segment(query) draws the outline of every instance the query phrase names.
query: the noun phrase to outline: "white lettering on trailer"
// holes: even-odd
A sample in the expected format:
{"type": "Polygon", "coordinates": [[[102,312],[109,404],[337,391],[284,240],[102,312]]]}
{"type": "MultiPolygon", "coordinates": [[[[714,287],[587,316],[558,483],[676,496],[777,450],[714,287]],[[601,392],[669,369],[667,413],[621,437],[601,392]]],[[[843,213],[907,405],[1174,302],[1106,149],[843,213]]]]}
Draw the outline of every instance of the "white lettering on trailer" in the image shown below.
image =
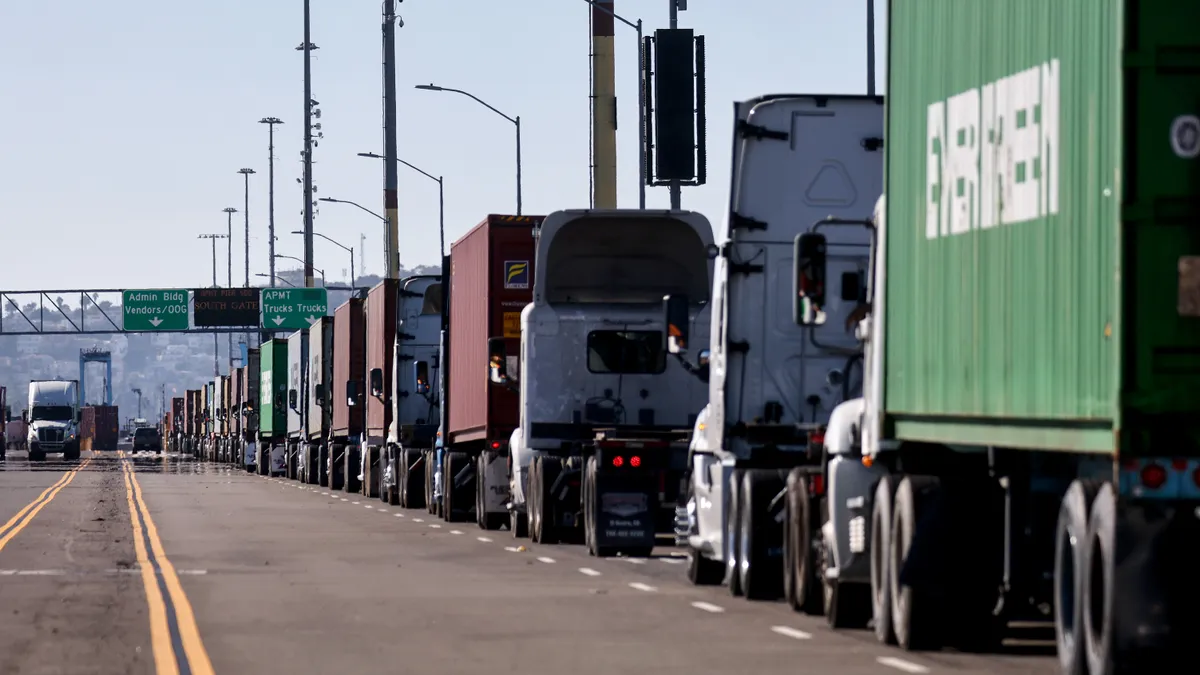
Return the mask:
{"type": "Polygon", "coordinates": [[[929,105],[927,112],[927,147],[925,235],[928,240],[1004,225],[1013,225],[1058,213],[1060,93],[1059,60],[1053,60],[929,105]]]}

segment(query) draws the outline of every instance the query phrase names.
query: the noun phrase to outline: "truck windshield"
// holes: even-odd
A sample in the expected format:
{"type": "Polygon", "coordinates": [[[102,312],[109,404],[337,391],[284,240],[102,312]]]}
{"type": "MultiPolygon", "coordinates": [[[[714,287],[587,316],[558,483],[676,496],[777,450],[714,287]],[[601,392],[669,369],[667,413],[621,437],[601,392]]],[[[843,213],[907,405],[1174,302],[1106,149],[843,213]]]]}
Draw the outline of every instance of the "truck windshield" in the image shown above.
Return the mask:
{"type": "Polygon", "coordinates": [[[616,331],[603,330],[590,332],[587,338],[588,360],[588,370],[593,373],[636,374],[656,374],[664,372],[666,364],[665,353],[662,348],[662,333],[658,331],[616,331]]]}
{"type": "Polygon", "coordinates": [[[72,411],[71,406],[39,406],[35,405],[32,409],[31,414],[30,421],[72,421],[72,411]]]}

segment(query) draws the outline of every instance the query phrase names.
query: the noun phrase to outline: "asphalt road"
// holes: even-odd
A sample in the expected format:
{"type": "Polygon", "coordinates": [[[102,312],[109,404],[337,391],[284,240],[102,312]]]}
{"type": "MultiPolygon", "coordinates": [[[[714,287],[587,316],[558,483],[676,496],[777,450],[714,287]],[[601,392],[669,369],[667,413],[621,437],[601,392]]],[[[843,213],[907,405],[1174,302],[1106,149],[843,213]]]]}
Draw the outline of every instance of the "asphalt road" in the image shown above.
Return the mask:
{"type": "Polygon", "coordinates": [[[359,673],[372,672],[605,674],[652,669],[657,673],[711,673],[886,675],[897,673],[1021,674],[1052,675],[1055,663],[1043,646],[988,657],[947,652],[911,654],[879,645],[866,632],[832,633],[820,620],[795,614],[781,603],[754,603],[730,596],[723,588],[695,588],[684,579],[682,558],[671,554],[643,559],[594,559],[579,546],[538,546],[504,532],[482,532],[473,523],[449,524],[373,500],[173,457],[122,453],[87,453],[79,463],[29,463],[24,453],[10,452],[0,474],[0,673],[359,673]]]}

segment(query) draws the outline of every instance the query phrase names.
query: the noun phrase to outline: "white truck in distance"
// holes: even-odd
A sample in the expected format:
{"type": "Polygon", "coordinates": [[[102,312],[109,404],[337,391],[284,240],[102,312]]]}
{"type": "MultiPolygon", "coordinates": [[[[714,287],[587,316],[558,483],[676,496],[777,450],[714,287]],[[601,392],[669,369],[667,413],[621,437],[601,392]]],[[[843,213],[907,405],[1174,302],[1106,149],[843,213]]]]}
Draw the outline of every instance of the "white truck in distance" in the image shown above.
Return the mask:
{"type": "Polygon", "coordinates": [[[704,216],[688,211],[568,210],[547,215],[538,232],[532,301],[521,313],[519,378],[511,371],[502,338],[489,339],[492,386],[520,386],[520,424],[510,437],[511,461],[507,485],[518,535],[525,520],[533,542],[582,541],[593,555],[648,555],[660,531],[669,534],[686,464],[687,444],[697,411],[703,406],[705,390],[685,369],[667,360],[661,306],[663,295],[674,294],[692,298],[686,313],[702,328],[707,322],[707,302],[711,279],[712,231],[704,216]]]}
{"type": "Polygon", "coordinates": [[[62,453],[65,460],[77,460],[80,456],[79,424],[81,420],[78,380],[36,380],[30,382],[28,393],[29,424],[27,434],[30,461],[43,461],[48,453],[62,453]]]}
{"type": "MultiPolygon", "coordinates": [[[[731,593],[761,600],[786,596],[793,607],[819,613],[827,602],[838,603],[831,587],[822,588],[820,570],[825,551],[820,539],[825,427],[836,405],[859,394],[862,349],[846,326],[861,303],[870,256],[870,230],[839,227],[828,240],[830,277],[839,287],[829,294],[826,325],[816,330],[803,329],[792,322],[796,238],[825,216],[866,220],[883,186],[883,98],[863,96],[779,95],[739,103],[735,120],[730,213],[720,237],[714,276],[711,340],[706,354],[709,402],[699,417],[691,446],[690,498],[677,514],[676,533],[688,546],[688,577],[696,584],[728,584],[731,593]]],[[[673,336],[671,351],[683,358],[688,345],[686,327],[669,319],[680,298],[667,298],[667,312],[673,336]]]]}

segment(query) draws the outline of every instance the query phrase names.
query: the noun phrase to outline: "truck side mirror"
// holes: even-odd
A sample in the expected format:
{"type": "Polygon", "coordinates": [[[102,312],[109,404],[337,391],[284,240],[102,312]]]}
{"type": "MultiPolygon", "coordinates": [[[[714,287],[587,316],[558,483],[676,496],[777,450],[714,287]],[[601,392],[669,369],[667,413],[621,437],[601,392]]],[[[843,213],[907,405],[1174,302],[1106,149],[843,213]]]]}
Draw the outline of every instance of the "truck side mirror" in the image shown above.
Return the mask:
{"type": "Polygon", "coordinates": [[[666,347],[667,351],[672,354],[681,354],[686,353],[689,334],[689,303],[686,295],[666,295],[663,299],[666,347]]]}
{"type": "Polygon", "coordinates": [[[371,395],[375,397],[381,397],[384,395],[383,378],[383,372],[381,368],[373,368],[369,374],[369,380],[371,395]]]}
{"type": "Polygon", "coordinates": [[[414,363],[413,374],[414,379],[413,388],[418,395],[425,395],[429,393],[431,389],[429,382],[429,364],[425,361],[417,361],[414,363]]]}
{"type": "Polygon", "coordinates": [[[806,233],[797,236],[794,243],[793,321],[798,325],[806,326],[823,325],[826,320],[825,310],[826,240],[823,235],[816,233],[806,233]]]}
{"type": "Polygon", "coordinates": [[[487,339],[487,343],[489,359],[489,379],[492,383],[499,384],[503,384],[508,381],[507,366],[507,360],[505,338],[501,337],[487,339]]]}
{"type": "Polygon", "coordinates": [[[293,410],[298,410],[298,392],[294,389],[290,389],[288,392],[288,403],[289,407],[293,410]]]}
{"type": "Polygon", "coordinates": [[[359,382],[351,380],[346,382],[346,388],[347,404],[349,407],[353,407],[357,405],[357,400],[359,396],[358,388],[359,382]]]}
{"type": "Polygon", "coordinates": [[[314,396],[317,406],[322,408],[325,407],[325,389],[323,383],[317,383],[314,387],[314,396]]]}
{"type": "Polygon", "coordinates": [[[709,349],[703,349],[698,353],[697,357],[697,361],[698,365],[703,366],[709,365],[709,362],[711,353],[709,349]]]}

